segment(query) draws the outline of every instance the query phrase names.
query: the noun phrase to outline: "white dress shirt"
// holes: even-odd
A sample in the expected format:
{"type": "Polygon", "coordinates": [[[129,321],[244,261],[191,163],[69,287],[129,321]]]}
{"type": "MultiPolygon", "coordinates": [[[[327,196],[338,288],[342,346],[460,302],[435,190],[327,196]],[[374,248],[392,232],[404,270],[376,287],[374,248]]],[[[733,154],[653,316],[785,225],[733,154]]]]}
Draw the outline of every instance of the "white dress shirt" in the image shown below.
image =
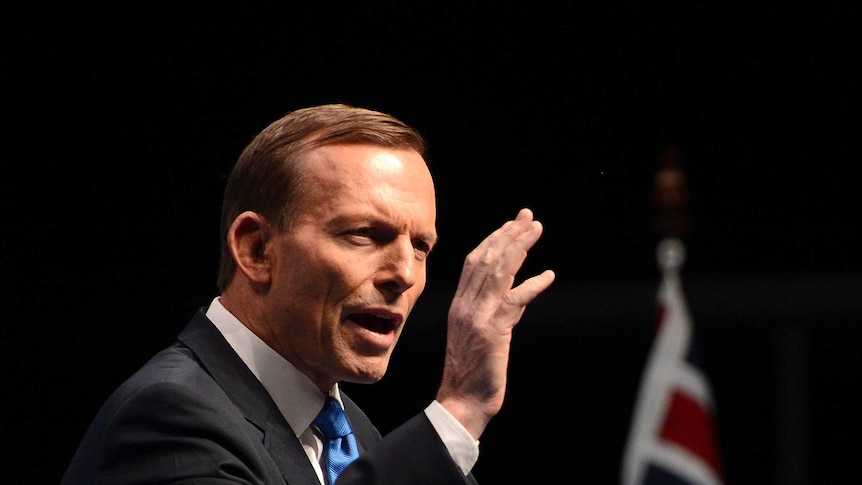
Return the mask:
{"type": "MultiPolygon", "coordinates": [[[[292,429],[302,431],[297,435],[316,472],[321,483],[325,483],[320,461],[323,454],[323,442],[314,432],[311,424],[324,403],[325,397],[311,380],[265,343],[222,306],[217,296],[208,308],[206,315],[223,335],[230,345],[266,389],[292,429]]],[[[458,466],[466,476],[478,460],[479,444],[459,422],[435,400],[424,411],[458,466]]],[[[337,384],[328,393],[342,403],[337,384]]]]}

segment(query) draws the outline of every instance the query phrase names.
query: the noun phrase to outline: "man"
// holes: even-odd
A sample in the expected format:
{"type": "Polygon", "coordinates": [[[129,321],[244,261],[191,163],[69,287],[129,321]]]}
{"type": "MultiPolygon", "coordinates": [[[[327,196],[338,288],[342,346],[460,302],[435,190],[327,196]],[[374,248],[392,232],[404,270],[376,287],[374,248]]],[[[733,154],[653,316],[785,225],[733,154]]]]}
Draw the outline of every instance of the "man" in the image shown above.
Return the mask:
{"type": "Polygon", "coordinates": [[[424,158],[424,140],[415,130],[387,114],[343,105],[324,105],[291,112],[259,133],[242,153],[227,182],[222,213],[219,296],[195,315],[173,345],[152,358],[107,400],[84,437],[61,483],[245,483],[332,484],[324,457],[327,444],[314,419],[330,396],[346,413],[361,454],[338,478],[338,485],[357,483],[477,483],[470,471],[478,458],[478,440],[503,403],[511,335],[527,304],[551,284],[555,274],[548,270],[513,287],[516,273],[543,230],[527,208],[494,232],[467,256],[448,316],[446,355],[442,380],[435,399],[425,410],[383,438],[364,413],[339,388],[338,382],[374,383],[382,378],[408,316],[426,284],[426,261],[437,240],[435,188],[424,158]]]}

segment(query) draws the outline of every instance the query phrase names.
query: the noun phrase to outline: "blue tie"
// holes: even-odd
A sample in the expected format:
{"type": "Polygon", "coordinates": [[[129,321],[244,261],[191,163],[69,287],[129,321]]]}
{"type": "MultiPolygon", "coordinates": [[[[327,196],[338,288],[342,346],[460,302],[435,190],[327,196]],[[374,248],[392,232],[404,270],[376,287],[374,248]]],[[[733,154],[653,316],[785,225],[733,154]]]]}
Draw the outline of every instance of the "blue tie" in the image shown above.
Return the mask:
{"type": "Polygon", "coordinates": [[[313,422],[326,438],[325,443],[326,447],[325,462],[329,485],[333,485],[339,475],[358,455],[358,450],[351,426],[338,401],[332,397],[327,397],[322,409],[313,422]]]}

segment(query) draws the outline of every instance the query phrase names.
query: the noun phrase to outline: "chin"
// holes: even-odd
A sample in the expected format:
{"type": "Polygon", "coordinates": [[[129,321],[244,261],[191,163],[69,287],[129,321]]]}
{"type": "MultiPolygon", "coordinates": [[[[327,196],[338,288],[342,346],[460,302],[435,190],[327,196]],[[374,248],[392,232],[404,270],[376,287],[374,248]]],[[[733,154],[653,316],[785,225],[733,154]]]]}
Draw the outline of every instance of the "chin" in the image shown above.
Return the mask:
{"type": "Polygon", "coordinates": [[[388,367],[389,360],[387,357],[384,362],[379,362],[379,358],[374,358],[370,359],[366,357],[356,365],[344,370],[349,375],[343,381],[361,384],[372,384],[381,380],[384,376],[388,367]],[[374,362],[368,362],[369,359],[374,362]]]}

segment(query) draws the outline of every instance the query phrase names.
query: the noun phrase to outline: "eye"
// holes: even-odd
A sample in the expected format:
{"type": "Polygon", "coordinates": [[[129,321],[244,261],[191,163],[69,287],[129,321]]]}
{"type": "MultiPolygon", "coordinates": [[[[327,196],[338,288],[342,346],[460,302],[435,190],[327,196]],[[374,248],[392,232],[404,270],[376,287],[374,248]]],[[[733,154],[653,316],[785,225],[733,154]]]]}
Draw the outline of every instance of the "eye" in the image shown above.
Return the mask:
{"type": "Polygon", "coordinates": [[[342,234],[345,238],[353,244],[362,245],[366,245],[374,241],[377,237],[373,228],[368,226],[358,227],[345,230],[342,234]]]}
{"type": "Polygon", "coordinates": [[[426,241],[422,239],[415,239],[413,242],[413,246],[417,252],[421,255],[421,259],[425,260],[430,253],[432,249],[431,244],[426,241]]]}
{"type": "Polygon", "coordinates": [[[348,231],[348,234],[356,236],[361,237],[371,238],[373,234],[373,229],[370,227],[358,227],[360,228],[355,228],[348,231]]]}

